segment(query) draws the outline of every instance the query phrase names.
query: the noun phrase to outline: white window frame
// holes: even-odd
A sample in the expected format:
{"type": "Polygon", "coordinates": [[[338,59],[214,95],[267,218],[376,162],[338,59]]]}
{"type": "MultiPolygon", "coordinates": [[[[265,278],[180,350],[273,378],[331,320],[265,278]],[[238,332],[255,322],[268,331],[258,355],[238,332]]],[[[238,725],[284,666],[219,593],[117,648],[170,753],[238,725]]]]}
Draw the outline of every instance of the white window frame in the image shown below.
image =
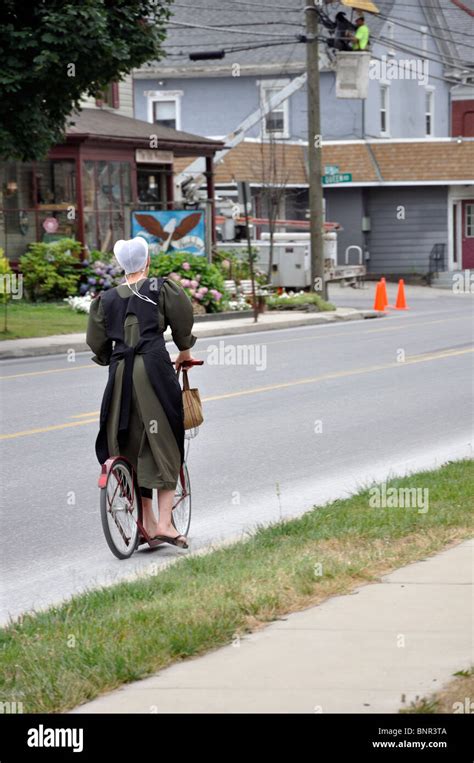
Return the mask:
{"type": "Polygon", "coordinates": [[[380,133],[381,137],[390,137],[390,86],[388,81],[380,81],[380,100],[379,117],[380,133]],[[381,114],[383,110],[385,111],[385,130],[382,130],[381,119],[381,114]],[[383,89],[386,93],[385,109],[382,108],[382,93],[383,89]]]}
{"type": "Polygon", "coordinates": [[[465,218],[464,222],[465,222],[463,234],[465,238],[474,238],[474,203],[469,200],[465,200],[465,218]],[[473,229],[472,227],[473,232],[468,234],[468,206],[473,208],[472,215],[473,219],[472,223],[473,229]]]}
{"type": "Polygon", "coordinates": [[[181,100],[183,95],[183,91],[179,90],[173,91],[147,91],[144,93],[147,98],[147,121],[151,123],[155,123],[153,118],[154,108],[154,103],[161,102],[174,101],[175,105],[176,123],[176,127],[173,129],[180,130],[181,128],[181,100]]]}
{"type": "Polygon", "coordinates": [[[425,99],[424,114],[424,130],[426,138],[430,138],[434,137],[434,129],[435,107],[435,87],[431,86],[425,86],[425,95],[430,96],[430,104],[431,108],[429,112],[427,111],[426,106],[426,101],[425,99]],[[426,124],[428,113],[430,116],[430,125],[431,129],[429,133],[427,131],[426,124]]]}
{"type": "Polygon", "coordinates": [[[421,42],[421,49],[423,57],[426,58],[428,51],[428,28],[425,26],[420,26],[421,42]]]}
{"type": "MultiPolygon", "coordinates": [[[[262,139],[286,139],[290,137],[289,124],[289,97],[278,107],[278,111],[283,111],[283,130],[278,132],[273,131],[269,132],[266,129],[266,119],[264,116],[261,121],[261,135],[262,139]]],[[[289,79],[276,79],[274,80],[261,80],[256,83],[259,88],[259,96],[260,104],[262,108],[265,102],[265,91],[271,89],[282,89],[291,82],[289,79]]]]}
{"type": "Polygon", "coordinates": [[[387,53],[391,56],[395,56],[395,50],[393,46],[394,38],[394,22],[388,20],[387,25],[387,37],[390,42],[387,46],[387,53]]]}

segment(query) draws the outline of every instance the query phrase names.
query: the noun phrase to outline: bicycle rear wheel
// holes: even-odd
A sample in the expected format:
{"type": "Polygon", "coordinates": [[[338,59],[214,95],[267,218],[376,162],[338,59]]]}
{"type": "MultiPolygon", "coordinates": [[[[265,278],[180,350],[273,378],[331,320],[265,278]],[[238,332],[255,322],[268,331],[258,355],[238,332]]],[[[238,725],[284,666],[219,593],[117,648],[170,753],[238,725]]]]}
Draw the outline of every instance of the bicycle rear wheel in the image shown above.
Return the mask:
{"type": "Polygon", "coordinates": [[[176,530],[181,534],[186,536],[189,530],[191,521],[191,487],[188,469],[185,462],[180,471],[174,498],[172,516],[172,523],[176,530]]]}
{"type": "Polygon", "coordinates": [[[141,498],[134,470],[126,460],[119,457],[113,462],[110,468],[105,486],[101,488],[100,503],[102,525],[107,544],[114,555],[120,559],[125,559],[130,557],[138,546],[139,530],[137,523],[141,518],[141,498]]]}

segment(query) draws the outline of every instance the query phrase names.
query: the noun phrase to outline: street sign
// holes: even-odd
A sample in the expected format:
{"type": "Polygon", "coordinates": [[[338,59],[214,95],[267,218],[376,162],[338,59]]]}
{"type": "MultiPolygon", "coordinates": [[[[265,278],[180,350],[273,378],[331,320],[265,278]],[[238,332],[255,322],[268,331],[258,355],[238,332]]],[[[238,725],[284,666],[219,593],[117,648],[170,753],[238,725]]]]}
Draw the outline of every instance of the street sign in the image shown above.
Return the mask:
{"type": "Polygon", "coordinates": [[[324,169],[325,175],[331,175],[338,174],[340,171],[339,166],[335,165],[326,165],[324,169]]]}
{"type": "Polygon", "coordinates": [[[343,183],[352,182],[352,173],[338,173],[336,174],[328,174],[322,176],[322,181],[323,185],[339,183],[343,183]]]}

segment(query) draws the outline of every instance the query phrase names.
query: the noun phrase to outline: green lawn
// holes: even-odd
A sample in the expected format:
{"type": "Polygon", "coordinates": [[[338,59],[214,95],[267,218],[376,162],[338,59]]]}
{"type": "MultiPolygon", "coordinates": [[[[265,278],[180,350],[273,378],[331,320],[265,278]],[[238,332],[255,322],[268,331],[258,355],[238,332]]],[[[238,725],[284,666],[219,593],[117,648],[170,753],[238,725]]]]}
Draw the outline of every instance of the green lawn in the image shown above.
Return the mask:
{"type": "MultiPolygon", "coordinates": [[[[370,508],[368,488],[351,498],[309,511],[303,517],[262,528],[245,540],[205,554],[185,556],[157,574],[83,594],[62,605],[36,615],[28,615],[0,632],[2,655],[0,701],[22,701],[24,712],[62,712],[117,686],[144,677],[172,663],[231,642],[238,635],[255,629],[289,612],[304,608],[379,578],[382,574],[472,536],[472,487],[474,476],[473,461],[450,463],[439,470],[390,481],[389,487],[429,488],[429,511],[423,512],[415,508],[370,508]]],[[[109,553],[104,542],[103,554],[109,553]]]]}
{"type": "Polygon", "coordinates": [[[88,315],[74,312],[65,302],[53,302],[33,304],[18,300],[11,300],[8,304],[8,313],[7,332],[4,331],[4,309],[2,304],[0,308],[0,340],[46,336],[86,331],[88,315]]]}

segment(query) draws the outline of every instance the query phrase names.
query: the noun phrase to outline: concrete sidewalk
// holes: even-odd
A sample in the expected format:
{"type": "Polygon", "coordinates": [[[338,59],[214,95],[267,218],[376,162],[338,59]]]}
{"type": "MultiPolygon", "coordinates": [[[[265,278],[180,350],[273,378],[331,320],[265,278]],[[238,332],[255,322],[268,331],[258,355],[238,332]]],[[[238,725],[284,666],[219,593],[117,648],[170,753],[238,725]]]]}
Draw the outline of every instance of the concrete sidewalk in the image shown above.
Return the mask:
{"type": "Polygon", "coordinates": [[[288,616],[241,640],[240,645],[229,645],[203,656],[178,663],[145,680],[133,683],[75,709],[73,713],[187,713],[194,712],[217,713],[360,713],[398,713],[405,695],[407,705],[417,697],[428,696],[451,680],[455,671],[468,668],[472,661],[472,577],[473,541],[466,541],[424,561],[411,564],[383,577],[380,582],[357,588],[352,594],[332,598],[317,606],[288,616]]]}
{"type": "MultiPolygon", "coordinates": [[[[367,318],[373,318],[384,317],[384,313],[372,310],[346,308],[342,307],[330,312],[322,312],[272,311],[260,315],[256,325],[251,317],[239,317],[237,313],[235,318],[216,320],[196,321],[192,332],[198,337],[210,337],[241,334],[310,325],[327,324],[341,321],[360,320],[367,318]]],[[[0,359],[39,356],[66,353],[72,349],[77,352],[90,351],[85,341],[85,333],[74,333],[43,337],[37,337],[25,339],[5,340],[0,342],[0,359]]],[[[165,336],[165,341],[171,341],[171,331],[166,331],[165,336]]]]}

